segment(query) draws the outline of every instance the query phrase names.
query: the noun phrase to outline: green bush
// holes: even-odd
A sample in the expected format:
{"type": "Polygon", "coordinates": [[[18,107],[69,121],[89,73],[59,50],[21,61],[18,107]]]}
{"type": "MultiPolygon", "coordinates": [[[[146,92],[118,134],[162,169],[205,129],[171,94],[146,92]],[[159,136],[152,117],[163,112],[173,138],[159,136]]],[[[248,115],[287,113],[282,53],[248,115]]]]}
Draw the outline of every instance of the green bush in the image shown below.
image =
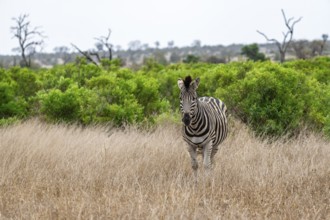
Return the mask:
{"type": "Polygon", "coordinates": [[[23,97],[26,99],[29,97],[34,96],[39,89],[40,91],[41,85],[41,84],[36,73],[31,70],[26,68],[22,68],[14,67],[9,70],[11,75],[11,78],[16,82],[17,86],[16,91],[16,95],[19,96],[23,97]]]}
{"type": "Polygon", "coordinates": [[[47,92],[42,91],[38,93],[37,98],[40,103],[40,113],[44,116],[46,120],[53,122],[63,121],[66,122],[84,122],[83,118],[88,114],[88,105],[91,95],[86,89],[80,88],[76,86],[72,86],[65,91],[64,92],[58,89],[52,89],[47,92]],[[82,109],[85,109],[86,113],[83,113],[82,109]]]}
{"type": "Polygon", "coordinates": [[[306,76],[298,72],[288,69],[283,68],[278,64],[267,63],[255,65],[254,69],[246,73],[246,77],[233,83],[225,89],[218,88],[216,94],[224,99],[230,110],[244,122],[249,124],[258,134],[265,134],[275,136],[281,135],[288,132],[293,132],[298,129],[303,119],[305,108],[305,104],[304,93],[308,91],[308,87],[306,83],[306,76]]]}
{"type": "Polygon", "coordinates": [[[211,96],[222,99],[227,105],[228,113],[237,117],[247,124],[258,134],[277,136],[284,134],[293,134],[301,128],[306,126],[317,131],[322,131],[330,137],[330,57],[319,57],[309,60],[297,60],[279,64],[268,62],[233,62],[226,64],[182,63],[165,66],[159,64],[152,59],[148,59],[138,71],[121,67],[119,60],[103,60],[100,66],[85,63],[84,59],[80,59],[74,64],[59,65],[49,69],[34,70],[16,67],[5,69],[0,68],[0,119],[7,120],[39,115],[51,122],[76,122],[85,124],[98,123],[112,123],[118,126],[135,123],[161,123],[166,119],[180,123],[178,118],[179,108],[179,90],[177,86],[177,79],[190,75],[194,78],[200,77],[201,81],[198,91],[199,96],[211,96]]]}
{"type": "Polygon", "coordinates": [[[138,123],[146,120],[153,121],[153,116],[158,114],[168,107],[168,103],[160,98],[159,89],[159,84],[155,79],[147,77],[143,75],[134,73],[126,70],[127,71],[121,71],[117,73],[113,73],[103,74],[97,77],[94,77],[87,82],[88,88],[93,90],[97,94],[104,104],[100,107],[101,111],[99,121],[109,120],[114,122],[115,124],[130,123],[138,123]]]}
{"type": "Polygon", "coordinates": [[[15,91],[15,87],[16,87],[14,83],[0,82],[0,118],[7,118],[16,116],[21,118],[22,117],[26,116],[28,112],[28,105],[26,101],[22,97],[18,96],[16,96],[15,91]]]}

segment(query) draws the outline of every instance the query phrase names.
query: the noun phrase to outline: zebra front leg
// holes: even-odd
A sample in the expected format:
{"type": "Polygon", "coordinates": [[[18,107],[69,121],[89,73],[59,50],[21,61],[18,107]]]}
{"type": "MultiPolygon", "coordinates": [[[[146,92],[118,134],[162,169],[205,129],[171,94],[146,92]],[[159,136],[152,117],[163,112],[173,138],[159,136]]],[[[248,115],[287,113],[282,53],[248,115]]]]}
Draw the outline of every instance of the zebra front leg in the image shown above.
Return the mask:
{"type": "Polygon", "coordinates": [[[207,143],[203,148],[203,161],[204,167],[207,173],[208,173],[212,166],[211,161],[212,163],[211,159],[212,149],[212,143],[211,141],[207,143]]]}
{"type": "Polygon", "coordinates": [[[190,145],[188,145],[188,151],[190,155],[191,159],[191,161],[192,169],[194,170],[195,182],[197,182],[197,171],[198,167],[197,156],[196,148],[190,145]]]}
{"type": "Polygon", "coordinates": [[[214,158],[214,157],[218,150],[218,147],[213,146],[211,156],[211,162],[212,170],[214,168],[216,164],[214,158]]]}

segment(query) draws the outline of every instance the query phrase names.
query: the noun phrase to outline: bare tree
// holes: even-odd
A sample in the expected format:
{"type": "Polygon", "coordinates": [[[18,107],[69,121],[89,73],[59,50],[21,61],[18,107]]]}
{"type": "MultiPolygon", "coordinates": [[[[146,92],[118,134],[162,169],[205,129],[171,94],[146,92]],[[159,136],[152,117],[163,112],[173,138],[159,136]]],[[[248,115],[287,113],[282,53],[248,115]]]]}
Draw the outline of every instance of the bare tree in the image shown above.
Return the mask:
{"type": "Polygon", "coordinates": [[[143,46],[140,40],[133,40],[135,41],[130,41],[128,44],[128,49],[132,51],[135,51],[140,50],[144,47],[143,46]]]}
{"type": "Polygon", "coordinates": [[[40,27],[31,27],[30,21],[28,21],[28,19],[29,15],[25,14],[21,15],[17,18],[11,18],[15,21],[16,25],[11,27],[11,31],[13,35],[13,38],[17,38],[19,43],[19,47],[17,48],[12,49],[21,53],[22,61],[22,65],[28,67],[32,66],[31,65],[31,58],[37,51],[37,46],[41,47],[44,43],[43,39],[45,38],[42,31],[40,31],[40,27]]]}
{"type": "Polygon", "coordinates": [[[103,47],[104,45],[107,48],[108,52],[108,59],[111,60],[112,60],[112,49],[113,45],[109,43],[109,39],[111,34],[111,29],[108,29],[108,33],[107,36],[102,36],[98,38],[94,38],[99,42],[96,44],[101,45],[102,45],[102,49],[103,47]]]}
{"type": "Polygon", "coordinates": [[[263,36],[264,36],[267,41],[275,43],[279,50],[280,56],[280,61],[281,63],[285,61],[285,57],[286,53],[291,41],[292,41],[295,23],[296,24],[303,18],[301,17],[295,21],[293,17],[288,19],[287,19],[283,9],[281,9],[284,20],[286,26],[288,30],[286,32],[282,32],[283,36],[282,44],[277,40],[273,38],[268,38],[268,36],[262,32],[258,30],[256,31],[263,36]]]}
{"type": "Polygon", "coordinates": [[[111,29],[108,29],[108,35],[106,36],[102,36],[94,39],[97,40],[95,46],[97,50],[96,51],[94,50],[82,51],[79,47],[74,44],[71,43],[72,46],[89,61],[96,65],[98,65],[103,57],[104,58],[106,57],[101,55],[104,53],[104,47],[106,47],[108,51],[108,59],[111,60],[112,60],[112,49],[113,45],[109,43],[109,39],[111,34],[111,29]],[[95,60],[96,58],[96,62],[95,60]]]}
{"type": "MultiPolygon", "coordinates": [[[[94,60],[92,56],[96,54],[96,53],[89,51],[83,51],[78,47],[75,45],[71,43],[72,46],[81,54],[89,61],[96,65],[97,67],[98,65],[99,64],[95,61],[94,60]]],[[[97,58],[99,62],[100,60],[100,59],[97,53],[97,58]]]]}

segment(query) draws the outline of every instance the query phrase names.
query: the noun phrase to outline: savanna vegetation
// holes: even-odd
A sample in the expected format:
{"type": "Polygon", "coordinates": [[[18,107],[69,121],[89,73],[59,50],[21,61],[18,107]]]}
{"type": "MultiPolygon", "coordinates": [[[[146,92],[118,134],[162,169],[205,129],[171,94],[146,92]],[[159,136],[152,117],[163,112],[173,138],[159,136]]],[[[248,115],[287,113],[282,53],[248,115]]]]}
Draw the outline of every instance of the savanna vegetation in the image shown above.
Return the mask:
{"type": "Polygon", "coordinates": [[[202,96],[214,96],[220,98],[227,104],[230,114],[246,124],[259,135],[281,136],[285,134],[294,135],[301,129],[306,127],[329,136],[330,132],[330,57],[319,57],[308,60],[297,60],[280,64],[269,61],[263,62],[234,62],[226,64],[185,63],[164,66],[150,59],[138,71],[121,67],[119,60],[103,60],[101,67],[89,64],[82,58],[75,63],[56,66],[50,69],[43,69],[33,70],[26,68],[13,67],[8,69],[0,69],[0,124],[7,124],[16,120],[38,117],[47,122],[55,122],[76,123],[86,125],[104,123],[110,123],[115,126],[121,126],[125,124],[151,125],[163,120],[179,121],[177,79],[189,75],[202,78],[198,93],[202,96]]]}
{"type": "Polygon", "coordinates": [[[228,219],[330,219],[330,147],[326,136],[330,137],[330,57],[319,57],[309,60],[297,60],[281,64],[270,62],[234,62],[227,64],[210,64],[191,62],[164,66],[150,59],[138,70],[123,68],[118,60],[103,61],[101,66],[89,64],[82,58],[76,62],[47,69],[33,69],[15,67],[0,70],[0,218],[13,219],[228,219]],[[206,176],[200,168],[198,182],[195,186],[188,153],[181,136],[177,79],[188,75],[202,78],[198,91],[201,96],[214,96],[223,100],[228,106],[230,132],[215,158],[216,164],[211,175],[206,176]]]}
{"type": "Polygon", "coordinates": [[[283,138],[271,142],[255,138],[244,124],[230,120],[231,132],[215,157],[216,164],[211,176],[207,177],[201,168],[196,186],[189,157],[180,133],[180,126],[172,123],[162,123],[148,131],[132,126],[111,129],[101,126],[54,125],[33,119],[11,126],[0,128],[0,219],[7,219],[330,219],[330,153],[329,142],[324,140],[320,135],[306,131],[291,139],[283,138]]]}

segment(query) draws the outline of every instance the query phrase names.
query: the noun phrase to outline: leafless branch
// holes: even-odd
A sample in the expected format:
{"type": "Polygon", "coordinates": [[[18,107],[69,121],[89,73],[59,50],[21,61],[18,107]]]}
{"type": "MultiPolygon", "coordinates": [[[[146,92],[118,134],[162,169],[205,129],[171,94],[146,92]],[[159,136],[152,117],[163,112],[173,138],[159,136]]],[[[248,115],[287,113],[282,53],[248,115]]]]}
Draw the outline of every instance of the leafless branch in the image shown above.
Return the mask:
{"type": "Polygon", "coordinates": [[[291,41],[292,41],[294,29],[295,24],[297,24],[300,20],[301,22],[302,17],[296,20],[292,17],[288,19],[287,19],[284,11],[282,8],[282,13],[284,20],[286,26],[288,30],[286,32],[282,32],[283,35],[283,39],[281,44],[277,39],[272,39],[268,38],[266,34],[257,30],[257,32],[263,36],[267,41],[275,43],[279,50],[281,58],[280,57],[281,62],[284,62],[287,49],[291,41]],[[291,23],[292,21],[292,25],[291,23]]]}
{"type": "Polygon", "coordinates": [[[113,59],[112,58],[112,44],[109,43],[109,39],[111,34],[111,30],[109,29],[108,28],[108,33],[106,36],[102,36],[94,39],[97,40],[96,46],[97,50],[95,51],[84,51],[80,50],[77,46],[72,43],[70,44],[81,54],[89,61],[96,65],[101,62],[101,59],[100,52],[104,53],[103,48],[104,45],[108,50],[109,54],[109,60],[113,59]],[[96,58],[97,62],[95,60],[96,58]]]}
{"type": "Polygon", "coordinates": [[[97,52],[93,52],[89,51],[89,53],[91,56],[95,56],[98,62],[102,61],[101,60],[101,59],[98,53],[97,52]]]}
{"type": "Polygon", "coordinates": [[[72,43],[70,44],[81,54],[89,61],[96,65],[97,67],[98,65],[93,59],[88,51],[83,52],[85,51],[83,51],[75,45],[72,43]]]}
{"type": "Polygon", "coordinates": [[[43,38],[45,38],[46,37],[40,29],[42,28],[40,27],[36,27],[32,28],[30,25],[30,21],[27,21],[29,15],[25,14],[24,14],[22,15],[21,15],[17,18],[12,18],[13,21],[15,21],[16,25],[10,28],[13,35],[13,38],[17,38],[18,40],[19,46],[19,50],[21,54],[24,65],[29,67],[30,65],[30,59],[32,55],[36,53],[36,46],[40,46],[44,43],[43,38]],[[40,37],[42,39],[38,40],[35,40],[36,36],[40,37]],[[29,60],[26,58],[29,57],[29,60]]]}
{"type": "Polygon", "coordinates": [[[109,56],[109,60],[112,60],[112,47],[113,45],[108,42],[111,34],[111,29],[108,29],[108,33],[107,36],[102,36],[98,38],[94,38],[102,45],[105,46],[108,50],[109,56]]]}

